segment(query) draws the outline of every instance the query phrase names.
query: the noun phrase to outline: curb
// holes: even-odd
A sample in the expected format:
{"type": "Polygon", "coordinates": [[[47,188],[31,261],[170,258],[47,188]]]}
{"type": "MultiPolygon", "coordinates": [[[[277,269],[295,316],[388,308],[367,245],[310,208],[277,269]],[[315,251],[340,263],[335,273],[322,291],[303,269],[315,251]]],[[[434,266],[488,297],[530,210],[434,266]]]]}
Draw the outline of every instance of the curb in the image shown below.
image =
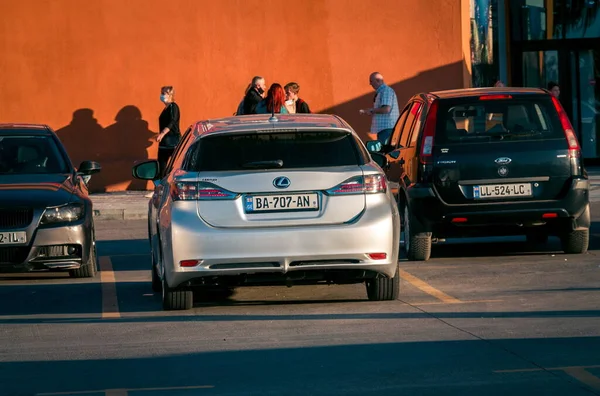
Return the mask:
{"type": "Polygon", "coordinates": [[[101,220],[143,220],[147,219],[147,210],[125,209],[93,209],[93,215],[94,219],[101,220]]]}

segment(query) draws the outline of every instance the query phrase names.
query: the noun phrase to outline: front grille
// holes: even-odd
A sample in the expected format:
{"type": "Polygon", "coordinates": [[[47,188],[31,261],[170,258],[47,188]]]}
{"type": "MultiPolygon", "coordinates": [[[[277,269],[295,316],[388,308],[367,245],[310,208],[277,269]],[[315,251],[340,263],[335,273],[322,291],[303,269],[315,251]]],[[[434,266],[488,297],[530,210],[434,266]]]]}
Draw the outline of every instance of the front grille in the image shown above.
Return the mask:
{"type": "Polygon", "coordinates": [[[33,217],[33,209],[29,208],[0,208],[0,230],[24,228],[30,225],[32,221],[33,217]]]}
{"type": "Polygon", "coordinates": [[[4,265],[19,264],[25,261],[30,251],[30,247],[22,246],[24,247],[0,247],[0,264],[4,265]]]}

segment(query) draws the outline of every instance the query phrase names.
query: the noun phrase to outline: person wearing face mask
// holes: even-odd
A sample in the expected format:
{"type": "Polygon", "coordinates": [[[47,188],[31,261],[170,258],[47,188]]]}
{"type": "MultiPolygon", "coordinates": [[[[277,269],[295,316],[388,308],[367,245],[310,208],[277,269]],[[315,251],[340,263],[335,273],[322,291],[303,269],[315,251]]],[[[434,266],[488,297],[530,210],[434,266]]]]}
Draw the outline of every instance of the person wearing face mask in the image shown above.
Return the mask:
{"type": "Polygon", "coordinates": [[[311,113],[310,109],[307,103],[298,96],[300,87],[296,82],[291,82],[286,84],[284,88],[286,95],[286,99],[285,106],[289,113],[311,113]]]}
{"type": "Polygon", "coordinates": [[[161,89],[160,101],[164,103],[164,108],[159,117],[159,126],[160,132],[156,137],[157,142],[159,142],[158,159],[161,176],[163,173],[170,157],[181,138],[179,123],[180,121],[180,112],[179,107],[174,100],[174,90],[172,86],[164,86],[161,89]]]}
{"type": "Polygon", "coordinates": [[[243,110],[243,114],[256,114],[256,106],[263,100],[266,87],[266,83],[264,78],[259,76],[255,76],[252,80],[251,87],[247,92],[244,99],[243,110]]]}

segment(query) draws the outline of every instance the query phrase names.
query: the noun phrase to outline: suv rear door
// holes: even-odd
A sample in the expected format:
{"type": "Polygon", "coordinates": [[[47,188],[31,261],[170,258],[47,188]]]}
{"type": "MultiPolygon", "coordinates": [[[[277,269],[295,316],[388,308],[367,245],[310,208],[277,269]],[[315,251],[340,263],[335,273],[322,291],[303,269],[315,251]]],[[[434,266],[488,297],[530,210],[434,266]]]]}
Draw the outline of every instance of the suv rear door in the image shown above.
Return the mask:
{"type": "Polygon", "coordinates": [[[556,109],[550,96],[546,94],[513,94],[449,99],[439,99],[433,151],[433,175],[434,189],[447,204],[459,204],[477,202],[485,203],[512,200],[558,200],[571,178],[571,169],[568,143],[556,109]]]}
{"type": "Polygon", "coordinates": [[[201,137],[191,148],[189,163],[184,167],[189,171],[185,178],[190,181],[191,171],[197,178],[200,198],[197,202],[198,215],[207,223],[216,227],[246,228],[250,227],[339,224],[352,220],[365,209],[365,188],[374,183],[385,183],[385,178],[377,179],[363,175],[363,165],[369,161],[368,154],[350,131],[333,129],[315,131],[277,130],[211,134],[201,137]]]}

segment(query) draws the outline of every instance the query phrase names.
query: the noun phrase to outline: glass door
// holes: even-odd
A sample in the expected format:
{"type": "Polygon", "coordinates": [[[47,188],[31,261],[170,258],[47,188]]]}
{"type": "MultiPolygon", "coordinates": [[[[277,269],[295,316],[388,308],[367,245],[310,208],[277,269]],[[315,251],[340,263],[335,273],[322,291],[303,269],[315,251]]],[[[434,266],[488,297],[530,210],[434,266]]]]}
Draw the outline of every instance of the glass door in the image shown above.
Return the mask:
{"type": "Polygon", "coordinates": [[[576,94],[572,98],[574,118],[574,126],[577,130],[582,147],[582,154],[584,158],[598,158],[600,155],[600,150],[599,133],[598,128],[600,124],[600,88],[597,84],[600,75],[599,71],[600,61],[600,51],[596,50],[583,50],[581,51],[572,51],[571,56],[572,70],[570,82],[573,87],[577,87],[572,91],[576,94]]]}

